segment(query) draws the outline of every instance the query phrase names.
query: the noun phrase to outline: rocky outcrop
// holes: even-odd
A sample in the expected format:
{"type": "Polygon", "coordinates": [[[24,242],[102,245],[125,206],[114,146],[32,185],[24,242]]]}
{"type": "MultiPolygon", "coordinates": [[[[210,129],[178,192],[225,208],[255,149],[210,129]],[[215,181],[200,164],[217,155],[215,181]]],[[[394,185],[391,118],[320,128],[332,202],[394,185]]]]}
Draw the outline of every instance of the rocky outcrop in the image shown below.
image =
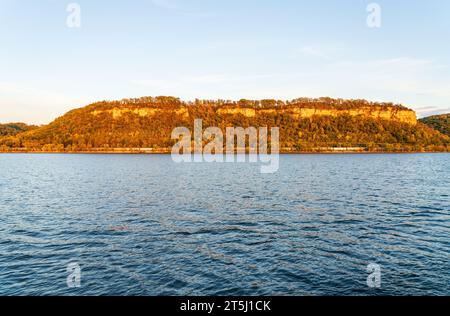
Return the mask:
{"type": "MultiPolygon", "coordinates": [[[[260,115],[272,115],[282,113],[286,113],[297,119],[311,118],[317,116],[328,116],[335,117],[343,115],[356,116],[394,121],[411,124],[417,124],[417,120],[416,113],[412,110],[389,107],[364,107],[353,109],[340,110],[334,109],[301,108],[293,107],[278,109],[251,108],[230,107],[220,107],[215,110],[218,115],[241,115],[250,118],[254,118],[260,115]]],[[[138,108],[134,109],[128,108],[115,108],[107,110],[96,110],[91,112],[92,115],[97,116],[106,113],[111,115],[113,119],[120,119],[123,115],[130,114],[134,114],[143,117],[153,117],[168,112],[187,118],[191,117],[189,116],[189,107],[183,106],[176,109],[150,108],[138,108]]]]}
{"type": "MultiPolygon", "coordinates": [[[[165,109],[153,108],[139,108],[135,109],[125,108],[114,108],[109,110],[96,110],[91,112],[92,115],[97,116],[106,113],[111,115],[113,119],[119,119],[123,116],[127,114],[133,114],[137,115],[141,117],[151,117],[156,116],[163,112],[169,111],[165,109]]],[[[173,111],[175,115],[178,115],[187,117],[189,115],[187,108],[180,108],[173,111]]]]}
{"type": "Polygon", "coordinates": [[[307,118],[311,118],[315,116],[330,116],[335,117],[343,115],[356,116],[362,116],[370,118],[381,119],[402,122],[402,123],[417,124],[417,119],[415,111],[385,107],[387,108],[377,107],[362,107],[364,108],[344,110],[328,109],[300,108],[290,108],[278,110],[273,109],[269,110],[265,109],[235,108],[226,108],[220,109],[216,112],[221,115],[235,115],[239,114],[248,117],[253,118],[258,115],[265,114],[287,113],[298,119],[307,118]]]}

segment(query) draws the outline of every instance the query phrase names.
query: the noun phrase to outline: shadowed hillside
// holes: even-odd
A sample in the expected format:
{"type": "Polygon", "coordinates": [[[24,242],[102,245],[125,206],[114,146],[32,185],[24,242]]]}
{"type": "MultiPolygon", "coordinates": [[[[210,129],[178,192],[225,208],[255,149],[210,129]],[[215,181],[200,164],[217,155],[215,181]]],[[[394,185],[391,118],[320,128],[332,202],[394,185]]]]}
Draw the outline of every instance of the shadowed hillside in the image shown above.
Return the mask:
{"type": "Polygon", "coordinates": [[[450,138],[450,114],[444,114],[442,115],[438,115],[425,118],[421,119],[420,121],[430,127],[441,132],[442,133],[448,135],[450,138]]]}
{"type": "Polygon", "coordinates": [[[22,123],[9,123],[5,124],[0,124],[0,136],[14,136],[20,133],[31,130],[37,128],[37,126],[32,126],[22,123]]]}
{"type": "Polygon", "coordinates": [[[229,126],[280,127],[280,146],[284,152],[309,151],[326,151],[338,147],[344,148],[355,147],[368,151],[448,151],[450,147],[450,138],[417,121],[415,112],[402,106],[388,103],[375,103],[362,100],[346,100],[326,98],[316,99],[303,98],[290,101],[264,100],[259,101],[243,100],[237,102],[222,100],[197,100],[193,102],[184,102],[174,97],[144,97],[144,98],[95,103],[80,109],[73,110],[46,126],[19,134],[0,138],[0,146],[3,151],[19,150],[36,151],[111,151],[115,149],[126,151],[132,149],[144,148],[156,151],[168,151],[175,141],[171,140],[171,133],[174,128],[184,126],[193,130],[194,119],[203,119],[203,127],[217,126],[224,130],[229,126]]]}

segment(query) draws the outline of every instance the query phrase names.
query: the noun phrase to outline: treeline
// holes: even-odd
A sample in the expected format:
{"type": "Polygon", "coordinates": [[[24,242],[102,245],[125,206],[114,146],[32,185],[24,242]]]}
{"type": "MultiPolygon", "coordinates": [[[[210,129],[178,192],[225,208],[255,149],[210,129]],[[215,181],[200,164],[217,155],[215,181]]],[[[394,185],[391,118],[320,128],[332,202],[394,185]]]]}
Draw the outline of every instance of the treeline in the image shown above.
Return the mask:
{"type": "MultiPolygon", "coordinates": [[[[194,119],[202,119],[204,127],[215,126],[224,130],[229,126],[254,127],[280,127],[280,146],[284,152],[309,151],[319,151],[323,148],[338,147],[361,147],[368,151],[450,151],[450,138],[421,123],[411,124],[362,116],[341,115],[337,116],[316,116],[311,118],[297,119],[283,111],[265,112],[254,117],[249,117],[239,114],[218,114],[216,106],[232,106],[228,101],[214,101],[198,100],[188,104],[171,97],[145,98],[108,102],[99,102],[83,108],[71,111],[48,125],[14,135],[0,137],[0,151],[28,150],[33,151],[86,151],[102,149],[107,150],[115,148],[150,148],[163,151],[172,147],[175,141],[170,138],[173,128],[184,126],[193,130],[194,119]],[[111,111],[115,109],[128,109],[133,108],[152,107],[163,109],[156,115],[142,115],[124,110],[119,117],[114,118],[111,111]],[[188,111],[179,112],[180,106],[188,111]]],[[[310,108],[310,102],[328,108],[344,107],[391,106],[402,108],[396,105],[347,100],[343,102],[332,99],[297,99],[302,101],[293,101],[276,105],[267,101],[251,101],[253,106],[290,106],[299,103],[310,108]],[[330,100],[330,105],[324,101],[330,100]],[[321,103],[316,100],[325,100],[321,103]]],[[[236,101],[237,106],[244,106],[245,101],[236,101]]]]}
{"type": "Polygon", "coordinates": [[[336,99],[327,97],[317,98],[299,98],[291,100],[277,100],[273,99],[253,100],[242,99],[238,101],[220,99],[218,100],[203,100],[197,99],[194,101],[184,101],[174,97],[161,96],[159,97],[143,97],[139,98],[125,99],[118,101],[103,101],[92,104],[88,108],[99,110],[108,109],[115,106],[126,106],[130,108],[150,107],[165,108],[169,109],[184,106],[201,106],[216,107],[253,108],[264,108],[268,109],[277,108],[279,109],[291,107],[301,108],[349,110],[364,107],[387,107],[405,110],[407,108],[402,105],[388,102],[375,102],[359,99],[352,100],[344,99],[336,99]]]}

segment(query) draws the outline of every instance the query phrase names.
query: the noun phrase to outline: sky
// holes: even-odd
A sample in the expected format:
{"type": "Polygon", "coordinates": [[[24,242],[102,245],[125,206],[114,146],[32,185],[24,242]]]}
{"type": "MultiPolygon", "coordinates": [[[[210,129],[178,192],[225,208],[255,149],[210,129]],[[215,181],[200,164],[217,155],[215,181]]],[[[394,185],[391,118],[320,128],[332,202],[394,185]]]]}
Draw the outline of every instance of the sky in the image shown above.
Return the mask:
{"type": "Polygon", "coordinates": [[[419,116],[450,112],[450,1],[446,0],[344,0],[126,0],[0,0],[0,123],[19,122],[45,124],[68,111],[98,101],[146,96],[171,95],[185,100],[202,99],[288,99],[323,96],[400,103],[417,111],[419,116]],[[370,3],[376,3],[380,9],[380,27],[369,27],[367,20],[375,15],[367,10],[370,3]],[[72,2],[80,8],[79,16],[73,9],[72,2]],[[80,21],[79,27],[74,27],[74,21],[80,21]]]}

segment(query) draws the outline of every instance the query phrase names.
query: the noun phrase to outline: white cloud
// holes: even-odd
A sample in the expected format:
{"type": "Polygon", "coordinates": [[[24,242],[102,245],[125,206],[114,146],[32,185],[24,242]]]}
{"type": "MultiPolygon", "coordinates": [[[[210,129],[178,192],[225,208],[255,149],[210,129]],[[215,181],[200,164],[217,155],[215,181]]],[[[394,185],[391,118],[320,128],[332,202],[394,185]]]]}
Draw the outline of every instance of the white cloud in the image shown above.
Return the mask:
{"type": "Polygon", "coordinates": [[[133,82],[143,88],[150,89],[153,95],[161,94],[178,96],[185,99],[202,98],[220,98],[224,99],[255,98],[266,98],[289,99],[305,96],[316,97],[324,96],[348,98],[360,98],[375,101],[382,101],[400,103],[424,113],[426,109],[419,109],[425,106],[433,106],[429,111],[446,110],[450,102],[450,79],[448,71],[444,71],[447,67],[432,60],[407,57],[367,60],[363,61],[346,61],[334,62],[330,60],[317,69],[308,68],[304,73],[300,71],[289,73],[243,74],[211,74],[176,76],[170,78],[145,80],[137,80],[133,82]]]}
{"type": "Polygon", "coordinates": [[[154,5],[160,8],[172,11],[174,11],[182,15],[189,17],[196,17],[200,18],[204,17],[211,17],[212,15],[211,13],[203,12],[196,12],[186,9],[176,1],[174,0],[151,0],[154,5]]]}
{"type": "Polygon", "coordinates": [[[329,60],[330,58],[324,51],[311,46],[306,46],[301,48],[297,51],[301,54],[305,56],[318,58],[325,59],[329,60]]]}
{"type": "Polygon", "coordinates": [[[240,84],[247,83],[256,83],[267,80],[286,79],[290,78],[293,79],[308,76],[308,74],[283,74],[266,74],[244,75],[216,74],[193,75],[162,79],[153,78],[140,80],[132,80],[131,83],[135,85],[158,89],[169,89],[192,85],[234,85],[238,89],[240,84]]]}
{"type": "Polygon", "coordinates": [[[431,97],[450,97],[450,93],[449,78],[438,79],[442,76],[442,71],[448,66],[438,64],[432,60],[411,58],[403,57],[405,58],[383,59],[356,62],[350,61],[336,63],[334,71],[340,71],[347,74],[346,79],[351,81],[358,86],[363,86],[370,89],[380,91],[380,90],[413,95],[421,95],[431,97]]]}
{"type": "Polygon", "coordinates": [[[429,106],[425,107],[416,107],[415,110],[420,118],[424,117],[433,116],[431,115],[445,114],[450,113],[450,108],[445,108],[434,106],[429,106]]]}
{"type": "Polygon", "coordinates": [[[172,10],[176,10],[180,9],[180,8],[179,4],[172,0],[152,0],[152,2],[155,6],[166,9],[172,10]]]}
{"type": "Polygon", "coordinates": [[[144,80],[132,80],[131,83],[135,85],[149,87],[147,88],[160,89],[168,89],[175,88],[179,87],[180,83],[175,80],[155,79],[146,79],[144,80]]]}

